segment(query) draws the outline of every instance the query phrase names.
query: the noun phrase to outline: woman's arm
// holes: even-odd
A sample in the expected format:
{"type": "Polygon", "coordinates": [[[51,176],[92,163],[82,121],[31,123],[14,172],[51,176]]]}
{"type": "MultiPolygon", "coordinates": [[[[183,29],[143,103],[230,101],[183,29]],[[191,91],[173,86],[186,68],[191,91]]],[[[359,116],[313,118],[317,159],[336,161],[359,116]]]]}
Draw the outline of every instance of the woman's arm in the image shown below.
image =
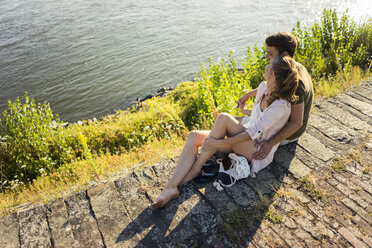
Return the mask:
{"type": "Polygon", "coordinates": [[[203,143],[202,148],[206,150],[214,150],[227,145],[231,145],[237,143],[239,143],[245,141],[251,140],[251,136],[246,132],[244,131],[240,133],[235,135],[228,138],[222,139],[216,139],[212,137],[209,136],[204,139],[203,143]]]}
{"type": "Polygon", "coordinates": [[[239,99],[237,103],[237,107],[241,107],[239,108],[243,109],[247,100],[252,97],[255,97],[257,93],[257,88],[253,90],[246,93],[239,99]]]}

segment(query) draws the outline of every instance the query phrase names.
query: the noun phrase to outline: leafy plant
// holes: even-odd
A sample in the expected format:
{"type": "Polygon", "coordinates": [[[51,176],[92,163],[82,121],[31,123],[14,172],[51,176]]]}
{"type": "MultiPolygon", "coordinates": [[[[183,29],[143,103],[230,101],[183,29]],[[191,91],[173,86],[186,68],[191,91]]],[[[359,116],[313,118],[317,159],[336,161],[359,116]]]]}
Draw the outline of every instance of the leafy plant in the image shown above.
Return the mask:
{"type": "Polygon", "coordinates": [[[59,122],[53,115],[49,105],[45,102],[42,106],[40,103],[36,104],[34,99],[30,99],[26,93],[24,97],[26,103],[22,104],[19,97],[14,102],[8,101],[8,110],[3,112],[0,124],[1,130],[1,135],[6,138],[6,144],[5,149],[10,159],[11,166],[7,172],[8,179],[14,178],[21,181],[27,181],[33,179],[47,171],[52,170],[56,163],[49,152],[48,145],[49,136],[54,132],[52,126],[59,122]]]}

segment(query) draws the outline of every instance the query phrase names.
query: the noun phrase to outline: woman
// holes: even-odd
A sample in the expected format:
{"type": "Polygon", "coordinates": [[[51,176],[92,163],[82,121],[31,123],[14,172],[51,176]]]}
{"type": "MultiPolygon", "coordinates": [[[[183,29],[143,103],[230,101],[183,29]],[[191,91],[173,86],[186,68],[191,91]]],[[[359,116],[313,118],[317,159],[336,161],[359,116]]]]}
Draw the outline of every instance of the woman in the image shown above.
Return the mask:
{"type": "MultiPolygon", "coordinates": [[[[158,198],[151,206],[153,208],[161,208],[169,201],[178,197],[179,193],[177,187],[189,181],[198,175],[204,163],[217,151],[225,153],[233,152],[246,158],[251,165],[251,172],[256,173],[268,165],[272,160],[275,152],[279,144],[275,145],[268,156],[263,160],[252,160],[252,154],[257,150],[254,141],[250,138],[258,131],[262,131],[262,137],[257,141],[262,141],[270,138],[278,132],[285,124],[288,120],[291,109],[291,104],[294,104],[298,98],[295,93],[298,83],[297,71],[295,61],[289,57],[278,57],[273,59],[265,69],[264,77],[266,81],[261,83],[255,91],[250,92],[250,97],[256,96],[255,104],[252,109],[252,114],[249,123],[241,123],[237,118],[225,113],[218,115],[212,128],[210,131],[191,131],[179,159],[174,173],[158,198]],[[202,151],[195,162],[199,146],[202,146],[202,151]]],[[[244,114],[248,112],[244,108],[244,102],[247,100],[242,98],[238,100],[238,105],[244,114]]]]}

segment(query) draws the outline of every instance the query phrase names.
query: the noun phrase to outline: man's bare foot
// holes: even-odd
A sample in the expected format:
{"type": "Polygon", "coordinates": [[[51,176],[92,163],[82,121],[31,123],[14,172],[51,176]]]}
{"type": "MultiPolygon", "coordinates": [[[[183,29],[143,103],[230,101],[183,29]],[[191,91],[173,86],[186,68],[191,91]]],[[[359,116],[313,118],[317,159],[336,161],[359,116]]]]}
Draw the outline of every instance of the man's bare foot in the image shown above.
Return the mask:
{"type": "Polygon", "coordinates": [[[167,189],[165,187],[161,194],[154,203],[151,204],[151,208],[156,209],[164,207],[166,203],[167,203],[171,200],[177,198],[179,195],[179,190],[178,192],[177,188],[173,188],[167,189]]]}

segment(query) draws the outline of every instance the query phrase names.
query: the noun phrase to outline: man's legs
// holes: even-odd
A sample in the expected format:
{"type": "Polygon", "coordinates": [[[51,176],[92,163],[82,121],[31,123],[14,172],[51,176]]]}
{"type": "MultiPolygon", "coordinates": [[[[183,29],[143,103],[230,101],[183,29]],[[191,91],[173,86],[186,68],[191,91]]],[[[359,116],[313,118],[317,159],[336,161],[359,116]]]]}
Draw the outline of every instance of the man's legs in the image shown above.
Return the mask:
{"type": "Polygon", "coordinates": [[[298,140],[298,138],[293,140],[288,140],[286,139],[280,142],[280,146],[288,144],[293,142],[297,142],[298,140]]]}

